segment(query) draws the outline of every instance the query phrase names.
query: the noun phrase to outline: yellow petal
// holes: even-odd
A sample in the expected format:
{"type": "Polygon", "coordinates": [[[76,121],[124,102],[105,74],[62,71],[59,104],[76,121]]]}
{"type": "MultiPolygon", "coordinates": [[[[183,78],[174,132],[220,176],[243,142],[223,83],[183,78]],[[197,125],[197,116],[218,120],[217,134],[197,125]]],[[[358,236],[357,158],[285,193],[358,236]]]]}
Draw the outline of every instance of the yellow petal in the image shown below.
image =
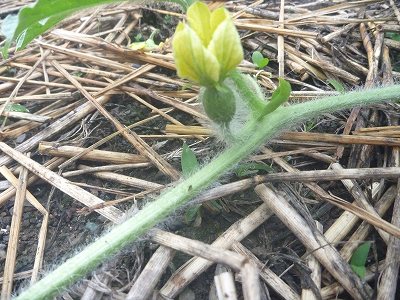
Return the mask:
{"type": "Polygon", "coordinates": [[[214,85],[219,79],[220,68],[217,60],[212,53],[203,46],[200,39],[193,30],[184,24],[180,23],[177,28],[172,44],[178,76],[191,80],[202,85],[214,85]]]}
{"type": "Polygon", "coordinates": [[[174,37],[172,42],[173,50],[177,72],[179,77],[188,79],[195,82],[199,82],[200,79],[196,73],[194,68],[192,65],[193,61],[192,52],[188,50],[188,44],[190,40],[189,32],[186,27],[183,23],[179,23],[176,29],[174,37]]]}
{"type": "Polygon", "coordinates": [[[225,19],[216,29],[214,33],[211,41],[208,48],[212,54],[216,57],[220,65],[220,78],[224,78],[228,72],[234,69],[243,59],[243,51],[239,35],[231,19],[225,19]]]}
{"type": "Polygon", "coordinates": [[[211,13],[210,22],[210,26],[212,34],[213,34],[218,26],[225,20],[230,18],[229,13],[224,7],[222,7],[215,10],[211,13]]]}
{"type": "Polygon", "coordinates": [[[187,19],[190,26],[197,34],[201,40],[204,46],[208,45],[211,39],[212,33],[210,26],[210,11],[208,7],[205,3],[197,1],[188,8],[187,13],[187,19]]]}

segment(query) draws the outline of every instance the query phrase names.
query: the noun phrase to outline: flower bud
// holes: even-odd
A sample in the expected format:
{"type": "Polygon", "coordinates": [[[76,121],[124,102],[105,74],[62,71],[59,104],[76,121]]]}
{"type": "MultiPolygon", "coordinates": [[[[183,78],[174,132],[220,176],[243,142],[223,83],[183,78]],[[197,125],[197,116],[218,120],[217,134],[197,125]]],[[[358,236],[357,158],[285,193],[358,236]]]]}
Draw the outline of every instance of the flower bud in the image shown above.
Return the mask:
{"type": "Polygon", "coordinates": [[[189,7],[187,14],[188,24],[178,23],[172,44],[178,76],[192,81],[206,87],[215,86],[222,82],[227,77],[228,73],[236,68],[243,58],[243,50],[241,44],[239,35],[229,15],[228,11],[224,8],[219,8],[211,12],[206,4],[200,2],[196,2],[189,7]]]}

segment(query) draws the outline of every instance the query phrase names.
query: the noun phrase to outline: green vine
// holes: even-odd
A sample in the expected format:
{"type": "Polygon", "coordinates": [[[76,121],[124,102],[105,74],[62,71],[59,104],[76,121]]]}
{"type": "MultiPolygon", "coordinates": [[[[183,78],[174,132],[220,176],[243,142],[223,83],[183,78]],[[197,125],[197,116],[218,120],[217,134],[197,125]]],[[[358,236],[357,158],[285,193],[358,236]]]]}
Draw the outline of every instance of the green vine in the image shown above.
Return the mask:
{"type": "Polygon", "coordinates": [[[285,107],[281,107],[258,120],[249,122],[233,145],[224,151],[208,164],[148,205],[134,216],[110,231],[88,246],[81,252],[68,260],[38,282],[25,291],[16,298],[20,300],[49,299],[66,287],[92,270],[102,262],[128,244],[134,241],[152,227],[160,222],[172,212],[187,202],[209,186],[213,181],[217,179],[234,165],[271,138],[275,136],[282,130],[306,120],[317,117],[325,112],[340,110],[360,105],[368,105],[390,101],[400,100],[400,85],[373,89],[365,91],[359,91],[285,107]]]}
{"type": "MultiPolygon", "coordinates": [[[[194,0],[171,0],[188,8],[187,22],[181,22],[177,27],[172,44],[178,75],[202,86],[204,93],[200,95],[205,111],[221,131],[232,136],[230,146],[213,160],[152,202],[147,205],[135,215],[105,234],[36,283],[20,294],[16,299],[51,299],[63,289],[85,275],[126,245],[135,241],[148,230],[162,221],[172,212],[189,201],[236,164],[282,130],[307,120],[318,117],[322,113],[349,108],[353,106],[400,100],[400,86],[397,85],[350,93],[286,107],[280,105],[288,99],[291,89],[288,83],[280,78],[280,85],[269,100],[265,101],[260,89],[252,78],[237,72],[236,67],[243,59],[243,51],[240,41],[240,37],[228,12],[224,7],[211,11],[205,3],[197,2],[188,7],[194,0]],[[243,119],[235,120],[236,117],[243,117],[242,109],[250,111],[243,119]]],[[[36,37],[76,11],[96,5],[120,2],[116,0],[39,0],[32,6],[23,8],[17,16],[10,16],[3,23],[3,33],[6,37],[4,55],[12,42],[16,42],[16,49],[21,49],[36,37]]]]}

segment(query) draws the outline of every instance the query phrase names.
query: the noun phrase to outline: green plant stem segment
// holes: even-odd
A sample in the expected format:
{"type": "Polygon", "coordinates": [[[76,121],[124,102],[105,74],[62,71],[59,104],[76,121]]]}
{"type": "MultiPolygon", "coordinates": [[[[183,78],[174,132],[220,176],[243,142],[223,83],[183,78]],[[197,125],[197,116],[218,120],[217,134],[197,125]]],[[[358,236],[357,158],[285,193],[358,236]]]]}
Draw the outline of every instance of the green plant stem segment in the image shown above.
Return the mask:
{"type": "Polygon", "coordinates": [[[242,76],[246,76],[239,72],[235,70],[235,71],[231,72],[229,78],[234,81],[239,91],[241,91],[241,95],[243,96],[243,100],[247,103],[250,109],[251,109],[254,116],[259,116],[265,108],[266,104],[264,100],[259,98],[252,87],[247,83],[245,78],[242,76]]]}
{"type": "Polygon", "coordinates": [[[116,252],[129,243],[137,239],[148,230],[161,221],[180,206],[187,202],[233,166],[269,139],[275,136],[282,130],[301,122],[318,116],[322,113],[348,108],[359,105],[368,105],[388,101],[400,100],[400,85],[355,92],[308,102],[286,107],[279,108],[258,121],[251,121],[244,129],[236,143],[224,151],[211,162],[148,205],[138,213],[113,229],[88,246],[82,251],[67,261],[45,277],[18,296],[18,300],[50,299],[57,293],[96,267],[105,259],[116,252]]]}

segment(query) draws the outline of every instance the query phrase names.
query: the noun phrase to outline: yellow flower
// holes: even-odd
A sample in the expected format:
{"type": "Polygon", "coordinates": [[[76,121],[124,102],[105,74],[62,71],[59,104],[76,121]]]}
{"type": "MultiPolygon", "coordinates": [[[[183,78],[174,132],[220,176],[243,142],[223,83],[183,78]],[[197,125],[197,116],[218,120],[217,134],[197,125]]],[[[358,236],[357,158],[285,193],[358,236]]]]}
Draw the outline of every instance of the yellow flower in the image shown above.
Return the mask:
{"type": "Polygon", "coordinates": [[[229,15],[228,11],[224,8],[219,8],[211,12],[206,4],[200,2],[196,2],[190,6],[187,12],[187,16],[188,24],[178,23],[172,44],[178,76],[185,78],[204,86],[213,86],[224,80],[229,72],[236,68],[243,58],[243,50],[241,44],[239,35],[229,15]]]}

